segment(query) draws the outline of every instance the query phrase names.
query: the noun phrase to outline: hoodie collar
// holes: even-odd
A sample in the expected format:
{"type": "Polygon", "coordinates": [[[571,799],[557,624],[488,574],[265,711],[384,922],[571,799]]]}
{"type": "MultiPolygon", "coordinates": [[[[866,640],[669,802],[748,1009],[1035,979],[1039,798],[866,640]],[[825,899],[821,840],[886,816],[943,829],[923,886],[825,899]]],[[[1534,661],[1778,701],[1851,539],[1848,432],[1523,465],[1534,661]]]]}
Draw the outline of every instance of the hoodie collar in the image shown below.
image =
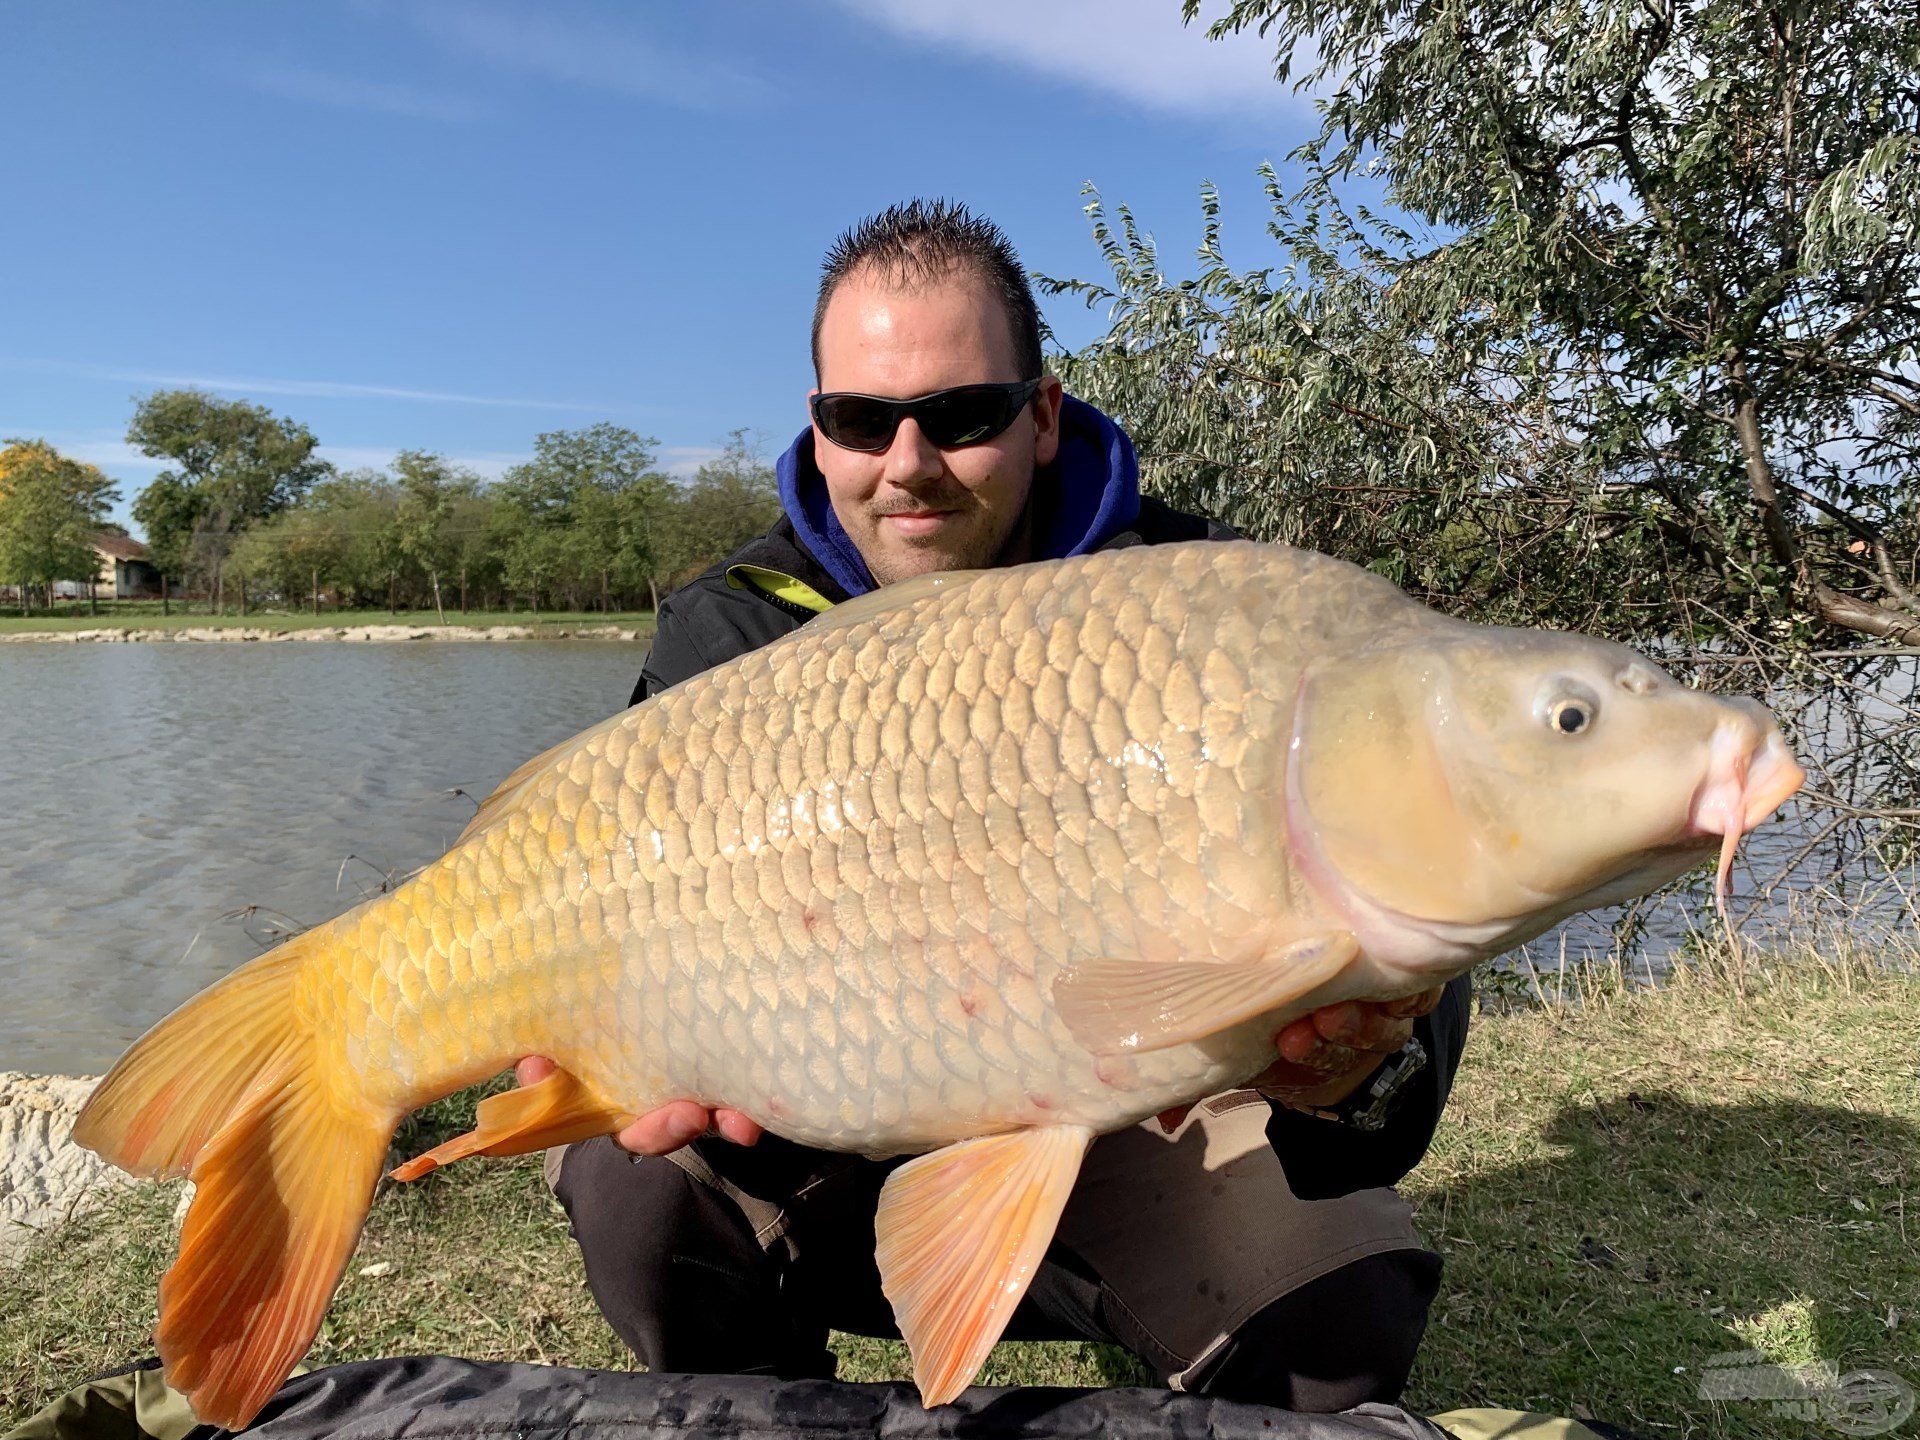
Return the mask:
{"type": "MultiPolygon", "coordinates": [[[[1033,559],[1055,559],[1090,553],[1136,522],[1140,508],[1137,462],[1131,441],[1117,424],[1092,405],[1068,395],[1063,402],[1060,449],[1053,463],[1036,471],[1029,505],[1033,513],[1033,559]]],[[[815,459],[813,431],[804,429],[777,462],[781,502],[800,542],[852,597],[878,589],[865,562],[836,516],[815,459]]]]}

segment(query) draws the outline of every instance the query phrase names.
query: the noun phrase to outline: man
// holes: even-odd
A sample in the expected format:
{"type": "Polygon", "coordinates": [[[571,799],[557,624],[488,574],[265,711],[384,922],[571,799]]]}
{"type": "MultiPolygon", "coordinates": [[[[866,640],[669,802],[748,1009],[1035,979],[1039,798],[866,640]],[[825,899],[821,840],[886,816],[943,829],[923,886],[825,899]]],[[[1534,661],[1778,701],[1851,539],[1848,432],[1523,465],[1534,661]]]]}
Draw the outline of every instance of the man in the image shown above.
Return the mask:
{"type": "MultiPolygon", "coordinates": [[[[1167,1384],[1303,1410],[1332,1410],[1400,1394],[1437,1284],[1440,1259],[1418,1246],[1405,1204],[1389,1189],[1424,1153],[1446,1096],[1466,1025],[1466,979],[1408,1004],[1330,1006],[1283,1029],[1274,1066],[1251,1089],[1098,1141],[1092,1147],[1046,1260],[1007,1332],[1008,1338],[1083,1338],[1125,1345],[1167,1384]]],[[[634,698],[636,702],[790,632],[833,604],[920,573],[1055,558],[1124,545],[1232,537],[1229,530],[1139,495],[1132,444],[1114,423],[1044,373],[1034,301],[1016,258],[999,230],[957,206],[914,201],[861,223],[832,247],[824,266],[814,324],[813,421],[778,464],[784,517],[772,530],[667,599],[634,698]]],[[[894,1335],[873,1260],[875,1201],[891,1163],[814,1151],[763,1135],[750,1116],[682,1101],[643,1117],[620,1134],[557,1151],[548,1169],[582,1247],[590,1287],[613,1326],[652,1369],[831,1376],[827,1329],[894,1335]]],[[[545,1073],[546,1061],[525,1061],[523,1082],[545,1073]]]]}

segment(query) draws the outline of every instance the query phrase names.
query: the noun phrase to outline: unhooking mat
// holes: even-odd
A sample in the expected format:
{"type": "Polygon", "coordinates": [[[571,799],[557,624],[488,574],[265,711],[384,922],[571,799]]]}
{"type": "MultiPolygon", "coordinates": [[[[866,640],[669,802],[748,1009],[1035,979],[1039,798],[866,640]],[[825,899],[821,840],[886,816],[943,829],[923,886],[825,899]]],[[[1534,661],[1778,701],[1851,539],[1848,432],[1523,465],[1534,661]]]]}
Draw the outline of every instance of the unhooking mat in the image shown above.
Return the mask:
{"type": "MultiPolygon", "coordinates": [[[[927,1411],[910,1385],[595,1371],[428,1356],[345,1363],[289,1379],[245,1433],[252,1440],[1496,1440],[1597,1440],[1620,1431],[1509,1411],[1461,1411],[1430,1421],[1393,1406],[1370,1404],[1336,1415],[1308,1415],[1159,1389],[971,1388],[954,1404],[927,1411]]],[[[158,1369],[147,1366],[91,1382],[68,1393],[0,1440],[217,1440],[228,1432],[195,1423],[183,1397],[165,1387],[158,1369]]]]}

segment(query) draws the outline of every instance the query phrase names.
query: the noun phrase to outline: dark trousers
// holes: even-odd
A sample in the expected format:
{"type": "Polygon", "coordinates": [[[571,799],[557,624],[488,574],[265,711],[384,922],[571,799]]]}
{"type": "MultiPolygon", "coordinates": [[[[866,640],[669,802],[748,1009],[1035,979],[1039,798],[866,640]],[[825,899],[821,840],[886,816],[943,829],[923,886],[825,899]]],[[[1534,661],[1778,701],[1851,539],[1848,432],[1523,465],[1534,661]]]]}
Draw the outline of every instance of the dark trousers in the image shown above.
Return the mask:
{"type": "MultiPolygon", "coordinates": [[[[1168,1139],[1144,1127],[1096,1141],[1045,1261],[1006,1332],[1007,1339],[1081,1339],[1120,1345],[1140,1357],[1162,1383],[1204,1393],[1317,1413],[1399,1398],[1439,1279],[1440,1258],[1417,1246],[1404,1203],[1389,1190],[1308,1203],[1292,1197],[1263,1135],[1264,1105],[1235,1114],[1229,1096],[1168,1139]]],[[[806,1150],[769,1137],[750,1151],[706,1141],[669,1160],[631,1158],[604,1138],[568,1148],[552,1176],[583,1253],[589,1285],[610,1323],[650,1369],[830,1378],[834,1368],[827,1331],[897,1337],[873,1259],[875,1205],[890,1165],[806,1150]]]]}

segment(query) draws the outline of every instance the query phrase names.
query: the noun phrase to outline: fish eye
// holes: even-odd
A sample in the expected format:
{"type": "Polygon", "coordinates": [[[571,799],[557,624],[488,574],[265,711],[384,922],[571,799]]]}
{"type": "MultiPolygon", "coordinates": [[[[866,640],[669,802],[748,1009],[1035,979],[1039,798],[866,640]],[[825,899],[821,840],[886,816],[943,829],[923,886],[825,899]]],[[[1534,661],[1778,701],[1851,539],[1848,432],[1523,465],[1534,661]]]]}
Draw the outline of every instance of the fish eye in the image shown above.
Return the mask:
{"type": "Polygon", "coordinates": [[[1584,732],[1593,722],[1593,706],[1587,701],[1576,698],[1563,698],[1549,705],[1546,722],[1558,733],[1571,736],[1584,732]]]}

